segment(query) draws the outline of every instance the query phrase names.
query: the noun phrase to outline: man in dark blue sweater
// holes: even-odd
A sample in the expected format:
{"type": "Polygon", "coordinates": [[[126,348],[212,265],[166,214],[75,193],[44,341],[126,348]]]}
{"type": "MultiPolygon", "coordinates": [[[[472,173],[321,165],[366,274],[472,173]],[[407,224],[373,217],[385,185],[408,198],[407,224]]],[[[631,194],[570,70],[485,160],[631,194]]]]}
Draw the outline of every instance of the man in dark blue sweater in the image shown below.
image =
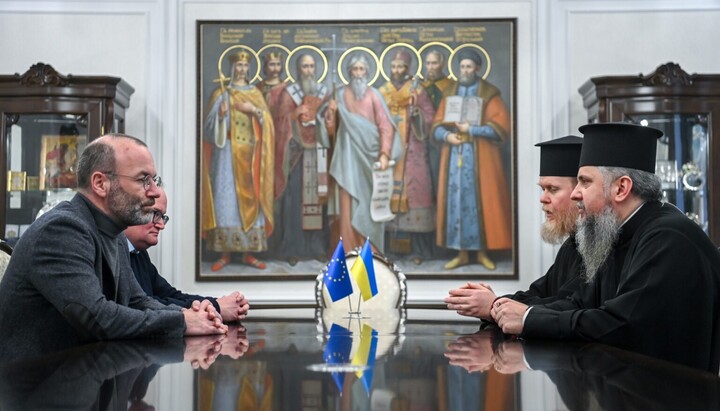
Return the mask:
{"type": "Polygon", "coordinates": [[[147,249],[158,243],[160,231],[164,229],[170,218],[166,215],[167,205],[167,194],[160,188],[161,195],[155,201],[153,218],[151,222],[147,224],[128,227],[125,231],[128,241],[131,265],[136,279],[145,293],[160,302],[167,305],[173,304],[183,307],[189,308],[195,300],[201,301],[205,299],[209,300],[221,315],[224,322],[231,322],[241,320],[245,318],[249,309],[248,301],[241,292],[236,291],[226,296],[218,298],[196,295],[186,294],[175,288],[164,279],[150,260],[147,249]]]}

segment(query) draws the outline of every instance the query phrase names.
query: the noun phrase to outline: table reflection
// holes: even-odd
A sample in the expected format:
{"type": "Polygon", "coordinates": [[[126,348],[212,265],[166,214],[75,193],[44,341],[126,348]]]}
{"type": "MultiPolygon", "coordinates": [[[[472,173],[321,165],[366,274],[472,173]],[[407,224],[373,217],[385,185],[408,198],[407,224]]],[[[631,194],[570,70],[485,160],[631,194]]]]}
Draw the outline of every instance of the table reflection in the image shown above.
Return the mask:
{"type": "Polygon", "coordinates": [[[0,409],[83,409],[294,410],[510,410],[533,409],[573,410],[664,409],[718,409],[720,384],[718,376],[598,344],[523,341],[505,336],[495,329],[480,329],[474,322],[411,321],[381,326],[377,320],[338,317],[309,320],[255,319],[233,327],[227,336],[197,337],[174,341],[125,341],[96,344],[3,366],[0,372],[0,409]]]}

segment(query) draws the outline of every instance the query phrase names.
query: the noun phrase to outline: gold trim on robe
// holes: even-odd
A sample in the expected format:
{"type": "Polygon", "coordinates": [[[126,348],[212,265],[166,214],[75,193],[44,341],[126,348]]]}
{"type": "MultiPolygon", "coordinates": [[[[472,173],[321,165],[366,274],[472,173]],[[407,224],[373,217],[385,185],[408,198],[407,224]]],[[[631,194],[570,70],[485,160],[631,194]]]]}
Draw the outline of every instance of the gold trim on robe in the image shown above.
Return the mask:
{"type": "MultiPolygon", "coordinates": [[[[483,213],[477,217],[483,222],[485,241],[488,250],[512,249],[512,228],[510,190],[505,174],[498,143],[482,138],[474,138],[472,144],[476,163],[475,176],[478,183],[477,197],[478,212],[483,213]]],[[[481,124],[490,126],[497,132],[503,143],[508,137],[510,126],[510,115],[502,100],[499,89],[484,80],[479,80],[478,95],[485,102],[481,124]]],[[[441,153],[437,208],[437,222],[436,243],[441,246],[446,245],[446,216],[447,176],[450,154],[450,145],[446,143],[442,145],[441,153]]],[[[433,131],[443,120],[446,99],[443,98],[434,118],[433,131]]],[[[449,95],[457,95],[458,86],[457,82],[449,95]]]]}
{"type": "MultiPolygon", "coordinates": [[[[253,226],[261,209],[265,218],[265,234],[270,237],[274,224],[273,204],[274,164],[274,124],[263,95],[256,87],[241,90],[229,88],[231,107],[243,102],[249,102],[261,110],[262,125],[255,115],[249,115],[236,110],[230,110],[231,117],[228,135],[231,146],[234,170],[235,186],[243,231],[248,232],[253,226]]],[[[209,169],[209,163],[213,146],[204,143],[205,154],[201,180],[202,188],[202,230],[209,230],[217,227],[214,214],[214,206],[209,169]]],[[[217,91],[212,95],[217,98],[217,91]]]]}

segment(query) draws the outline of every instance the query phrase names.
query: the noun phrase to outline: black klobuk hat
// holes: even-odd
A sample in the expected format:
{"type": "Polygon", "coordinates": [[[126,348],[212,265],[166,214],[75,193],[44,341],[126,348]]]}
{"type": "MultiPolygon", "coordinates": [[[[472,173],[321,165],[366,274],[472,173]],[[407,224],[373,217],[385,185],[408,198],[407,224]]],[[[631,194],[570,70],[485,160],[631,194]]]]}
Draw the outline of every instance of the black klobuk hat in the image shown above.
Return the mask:
{"type": "Polygon", "coordinates": [[[582,126],[578,129],[584,136],[579,166],[598,166],[630,168],[655,173],[657,141],[663,134],[659,129],[627,123],[594,123],[582,126]]]}
{"type": "Polygon", "coordinates": [[[576,177],[578,173],[578,167],[583,140],[583,138],[572,135],[567,136],[535,144],[541,149],[540,160],[540,176],[549,176],[576,177]]]}

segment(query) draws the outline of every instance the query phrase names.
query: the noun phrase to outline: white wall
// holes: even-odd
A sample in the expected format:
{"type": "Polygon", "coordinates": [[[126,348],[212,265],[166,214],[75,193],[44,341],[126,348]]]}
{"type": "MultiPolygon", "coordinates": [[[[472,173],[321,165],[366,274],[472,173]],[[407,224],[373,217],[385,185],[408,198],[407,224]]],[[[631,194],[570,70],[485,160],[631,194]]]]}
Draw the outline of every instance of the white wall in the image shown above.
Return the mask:
{"type": "MultiPolygon", "coordinates": [[[[168,182],[172,220],[159,247],[151,251],[162,273],[183,291],[220,295],[230,289],[241,289],[255,302],[267,298],[312,299],[312,286],[308,281],[288,287],[267,287],[268,283],[197,283],[194,278],[196,123],[195,20],[354,20],[517,17],[517,140],[520,281],[490,281],[497,292],[508,292],[525,287],[551,264],[555,249],[538,241],[538,228],[542,218],[537,201],[536,174],[538,159],[533,143],[574,132],[586,116],[576,89],[591,76],[648,73],[658,65],[673,60],[691,73],[720,73],[720,54],[715,43],[720,36],[720,0],[630,1],[550,0],[500,1],[397,1],[379,2],[357,1],[185,1],[181,0],[97,1],[0,1],[0,36],[3,51],[0,73],[22,73],[39,60],[53,65],[61,74],[110,75],[125,78],[136,90],[128,110],[127,132],[146,140],[154,154],[161,174],[168,182]]],[[[410,282],[410,298],[440,301],[448,289],[463,282],[456,281],[410,282]]]]}

